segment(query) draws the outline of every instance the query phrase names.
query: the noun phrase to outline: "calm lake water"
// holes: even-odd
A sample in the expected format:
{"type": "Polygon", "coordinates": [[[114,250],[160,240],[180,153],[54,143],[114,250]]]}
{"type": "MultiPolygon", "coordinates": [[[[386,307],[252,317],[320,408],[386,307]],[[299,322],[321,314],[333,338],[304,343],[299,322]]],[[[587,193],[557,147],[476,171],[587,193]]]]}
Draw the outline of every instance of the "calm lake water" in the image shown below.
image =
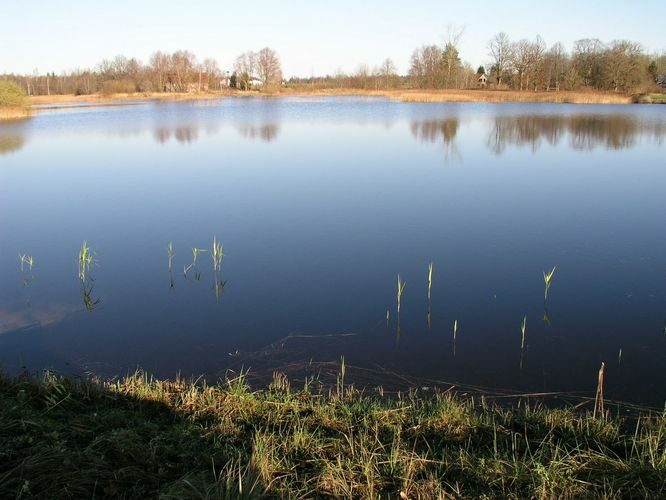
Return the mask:
{"type": "Polygon", "coordinates": [[[358,98],[230,99],[217,102],[145,103],[115,107],[83,107],[46,110],[27,122],[0,125],[0,368],[7,372],[53,368],[62,373],[124,374],[139,367],[159,376],[202,374],[212,379],[244,367],[260,379],[279,369],[300,378],[337,370],[341,356],[361,383],[431,386],[437,381],[525,392],[560,391],[593,395],[600,363],[606,362],[606,394],[611,398],[663,406],[666,396],[666,107],[526,104],[417,104],[358,98]],[[210,253],[201,253],[185,278],[182,268],[193,263],[192,248],[211,249],[214,235],[225,247],[221,270],[215,273],[210,253]],[[97,259],[82,284],[78,277],[78,252],[85,239],[97,259]],[[399,319],[396,311],[397,273],[406,281],[399,319]],[[557,266],[545,308],[543,272],[557,266]],[[428,304],[428,263],[434,262],[432,294],[428,304]],[[20,266],[19,253],[34,257],[34,265],[20,266]],[[521,321],[527,316],[525,346],[521,350],[521,321]],[[173,241],[173,270],[169,273],[167,249],[173,241]],[[459,324],[454,347],[453,324],[459,324]]]}

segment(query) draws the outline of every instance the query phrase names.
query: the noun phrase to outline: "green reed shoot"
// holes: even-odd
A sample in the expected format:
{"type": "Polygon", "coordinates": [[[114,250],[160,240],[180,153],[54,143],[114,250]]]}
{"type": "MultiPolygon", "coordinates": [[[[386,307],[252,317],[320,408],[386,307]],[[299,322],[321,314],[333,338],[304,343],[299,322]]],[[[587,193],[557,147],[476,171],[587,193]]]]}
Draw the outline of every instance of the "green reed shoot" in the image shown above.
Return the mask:
{"type": "Polygon", "coordinates": [[[20,268],[21,272],[24,272],[24,265],[28,266],[30,271],[32,271],[34,260],[32,256],[29,256],[25,254],[19,254],[20,264],[20,268]]]}
{"type": "Polygon", "coordinates": [[[208,251],[209,250],[204,249],[200,249],[195,247],[193,249],[192,247],[193,259],[192,266],[194,267],[196,266],[197,258],[200,253],[204,253],[208,251]]]}
{"type": "Polygon", "coordinates": [[[95,262],[92,249],[88,246],[86,241],[84,241],[81,248],[79,252],[78,262],[79,268],[79,278],[82,282],[86,282],[87,273],[89,272],[90,268],[95,262]]]}
{"type": "Polygon", "coordinates": [[[556,266],[554,266],[551,270],[550,272],[546,273],[544,270],[543,275],[543,276],[545,284],[544,301],[547,301],[548,295],[549,290],[551,286],[553,277],[556,270],[556,266]]]}
{"type": "Polygon", "coordinates": [[[397,312],[399,315],[401,306],[401,300],[404,290],[406,283],[407,282],[402,281],[402,280],[399,274],[398,273],[397,282],[397,312]]]}
{"type": "Polygon", "coordinates": [[[431,299],[432,282],[433,272],[433,264],[432,261],[429,265],[428,272],[428,301],[432,300],[431,299]]]}
{"type": "Polygon", "coordinates": [[[521,344],[521,350],[524,350],[525,345],[526,327],[526,317],[525,315],[522,321],[521,328],[522,337],[521,344]]]}
{"type": "MultiPolygon", "coordinates": [[[[192,251],[193,259],[192,263],[188,265],[183,267],[183,274],[187,279],[187,273],[188,273],[190,269],[195,268],[197,263],[197,259],[200,253],[204,253],[208,251],[207,249],[201,249],[193,246],[192,251]]],[[[199,280],[198,279],[197,276],[195,274],[195,279],[199,280]]],[[[200,278],[200,275],[198,272],[199,276],[200,278]]]]}
{"type": "Polygon", "coordinates": [[[214,270],[217,271],[221,270],[221,264],[223,259],[225,255],[223,251],[223,245],[220,243],[218,243],[216,237],[214,237],[213,246],[211,253],[212,258],[213,262],[214,270]]]}
{"type": "Polygon", "coordinates": [[[167,247],[168,261],[168,267],[170,273],[172,270],[172,263],[174,255],[173,243],[171,242],[170,242],[167,247]]]}

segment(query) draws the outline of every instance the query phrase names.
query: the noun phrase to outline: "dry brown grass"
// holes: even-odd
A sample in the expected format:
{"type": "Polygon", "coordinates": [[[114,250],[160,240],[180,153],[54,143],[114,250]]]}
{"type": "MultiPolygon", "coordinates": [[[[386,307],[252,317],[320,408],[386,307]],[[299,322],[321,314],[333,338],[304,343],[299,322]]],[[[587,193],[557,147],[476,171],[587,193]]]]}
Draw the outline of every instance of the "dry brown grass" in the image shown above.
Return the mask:
{"type": "Polygon", "coordinates": [[[533,92],[478,90],[407,90],[405,91],[387,91],[385,95],[404,102],[531,102],[554,103],[591,104],[631,104],[631,98],[624,95],[600,92],[573,92],[567,91],[553,92],[533,92]]]}
{"type": "Polygon", "coordinates": [[[7,120],[14,120],[26,118],[31,114],[29,108],[16,107],[12,107],[4,108],[0,107],[0,121],[7,120]]]}
{"type": "Polygon", "coordinates": [[[364,96],[385,97],[404,102],[530,102],[592,104],[631,104],[631,97],[622,94],[588,91],[583,92],[561,91],[546,92],[479,90],[396,89],[374,90],[346,88],[335,88],[323,89],[303,87],[289,87],[271,91],[258,91],[244,92],[228,89],[218,92],[184,93],[151,93],[115,94],[111,96],[91,95],[76,96],[72,95],[30,96],[30,104],[37,105],[76,103],[94,103],[102,105],[115,103],[120,101],[153,100],[197,100],[216,99],[228,96],[257,96],[275,98],[297,96],[321,96],[325,97],[344,96],[364,96]]]}
{"type": "Polygon", "coordinates": [[[302,87],[285,88],[275,92],[263,92],[258,94],[271,97],[298,96],[374,96],[386,97],[404,102],[534,102],[557,103],[592,104],[628,104],[632,102],[630,96],[615,93],[591,91],[561,91],[541,92],[470,89],[466,90],[442,89],[390,89],[378,90],[343,88],[331,88],[327,89],[315,88],[302,87]]]}
{"type": "Polygon", "coordinates": [[[103,96],[99,94],[81,95],[67,95],[31,96],[29,99],[31,105],[67,104],[72,103],[110,104],[125,101],[154,100],[171,100],[175,101],[198,100],[208,100],[217,99],[230,94],[230,92],[203,92],[199,93],[143,93],[121,94],[115,94],[108,96],[103,96]]]}

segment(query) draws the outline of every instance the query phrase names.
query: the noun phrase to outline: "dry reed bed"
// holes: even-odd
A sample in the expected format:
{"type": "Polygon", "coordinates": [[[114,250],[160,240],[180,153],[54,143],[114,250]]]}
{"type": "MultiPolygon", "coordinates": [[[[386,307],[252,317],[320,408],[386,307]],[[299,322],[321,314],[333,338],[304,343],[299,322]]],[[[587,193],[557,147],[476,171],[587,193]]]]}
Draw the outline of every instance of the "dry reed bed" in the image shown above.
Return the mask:
{"type": "Polygon", "coordinates": [[[434,91],[430,92],[408,91],[401,93],[388,93],[389,97],[405,102],[525,102],[548,103],[595,104],[631,104],[631,98],[624,95],[605,93],[567,92],[527,92],[505,91],[479,91],[434,91]]]}
{"type": "Polygon", "coordinates": [[[76,96],[70,95],[32,96],[29,101],[33,105],[64,104],[69,103],[93,103],[101,105],[118,102],[144,100],[186,101],[191,100],[212,100],[230,96],[249,96],[278,98],[283,97],[301,96],[305,97],[312,96],[333,97],[337,96],[386,97],[404,102],[528,102],[591,104],[629,104],[633,99],[629,96],[613,93],[591,92],[531,92],[478,90],[372,90],[341,88],[324,89],[300,87],[298,88],[285,88],[278,91],[252,92],[243,92],[230,89],[219,92],[179,93],[152,93],[118,94],[107,96],[97,94],[76,96]]]}
{"type": "Polygon", "coordinates": [[[30,112],[29,108],[6,108],[0,107],[0,121],[7,120],[17,120],[25,118],[30,116],[30,112]]]}

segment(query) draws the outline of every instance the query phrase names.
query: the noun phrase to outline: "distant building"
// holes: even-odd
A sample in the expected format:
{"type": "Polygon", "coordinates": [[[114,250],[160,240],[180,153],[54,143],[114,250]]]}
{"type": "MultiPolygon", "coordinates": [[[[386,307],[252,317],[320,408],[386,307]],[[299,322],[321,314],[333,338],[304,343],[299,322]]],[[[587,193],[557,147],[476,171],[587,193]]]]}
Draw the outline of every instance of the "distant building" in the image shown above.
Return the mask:
{"type": "Polygon", "coordinates": [[[484,74],[479,74],[481,75],[477,75],[477,86],[481,88],[486,87],[487,85],[487,76],[484,74]]]}
{"type": "Polygon", "coordinates": [[[230,71],[226,71],[220,81],[220,87],[230,87],[232,82],[231,78],[231,74],[230,71]]]}

